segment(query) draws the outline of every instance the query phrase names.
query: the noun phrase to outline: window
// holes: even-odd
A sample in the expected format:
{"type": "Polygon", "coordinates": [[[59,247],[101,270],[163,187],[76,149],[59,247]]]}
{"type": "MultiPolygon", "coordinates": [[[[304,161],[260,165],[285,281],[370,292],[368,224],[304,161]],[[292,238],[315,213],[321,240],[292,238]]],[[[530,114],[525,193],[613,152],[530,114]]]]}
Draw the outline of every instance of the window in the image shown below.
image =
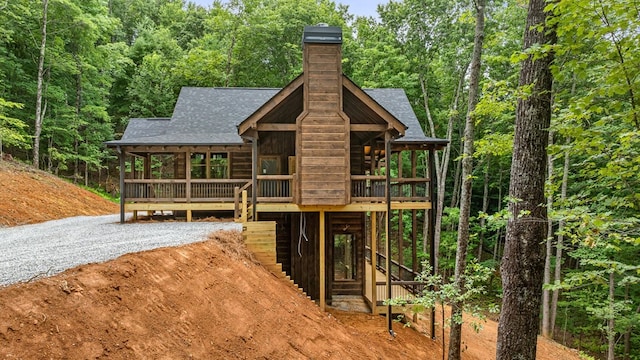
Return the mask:
{"type": "Polygon", "coordinates": [[[206,179],[206,153],[191,153],[191,179],[206,179]]]}
{"type": "Polygon", "coordinates": [[[260,160],[260,174],[265,175],[280,175],[280,158],[276,156],[263,156],[260,160]]]}
{"type": "Polygon", "coordinates": [[[229,168],[228,153],[191,153],[191,179],[224,179],[229,178],[229,168]]]}
{"type": "Polygon", "coordinates": [[[211,153],[209,162],[210,166],[210,174],[209,178],[216,179],[224,179],[229,178],[229,172],[228,153],[211,153]]]}

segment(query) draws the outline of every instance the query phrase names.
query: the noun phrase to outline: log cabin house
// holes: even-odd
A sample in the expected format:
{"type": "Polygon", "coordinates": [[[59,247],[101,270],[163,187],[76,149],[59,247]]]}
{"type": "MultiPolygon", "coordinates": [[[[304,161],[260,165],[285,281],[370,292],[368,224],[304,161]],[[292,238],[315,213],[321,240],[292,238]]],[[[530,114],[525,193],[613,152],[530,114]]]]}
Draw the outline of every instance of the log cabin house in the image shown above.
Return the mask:
{"type": "Polygon", "coordinates": [[[245,222],[270,221],[275,224],[275,256],[283,271],[324,309],[334,296],[345,295],[363,296],[374,313],[382,311],[381,304],[395,286],[394,295],[410,286],[420,268],[418,248],[424,238],[432,245],[434,216],[430,210],[434,192],[433,172],[435,151],[446,145],[446,140],[425,137],[403,89],[362,89],[342,73],[341,28],[320,25],[305,27],[303,35],[303,73],[281,89],[257,88],[182,88],[171,118],[131,119],[121,139],[106,143],[118,153],[120,161],[121,222],[126,212],[168,210],[184,214],[188,222],[197,211],[232,211],[245,222]],[[418,173],[418,160],[426,170],[418,173]]]}

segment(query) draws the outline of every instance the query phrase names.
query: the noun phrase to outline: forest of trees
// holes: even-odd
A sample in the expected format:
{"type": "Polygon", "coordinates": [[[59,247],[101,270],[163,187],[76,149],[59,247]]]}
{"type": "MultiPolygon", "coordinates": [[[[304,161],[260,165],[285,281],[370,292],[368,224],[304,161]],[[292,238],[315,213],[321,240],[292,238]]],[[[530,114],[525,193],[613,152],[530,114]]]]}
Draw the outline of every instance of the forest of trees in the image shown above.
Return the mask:
{"type": "Polygon", "coordinates": [[[436,163],[439,195],[436,210],[443,218],[437,223],[438,269],[445,279],[455,274],[459,220],[468,225],[468,249],[462,258],[473,259],[495,271],[486,284],[490,296],[502,295],[499,272],[504,248],[509,206],[522,200],[508,197],[517,101],[531,97],[535,87],[518,84],[523,60],[542,58],[553,52],[550,126],[548,130],[545,186],[546,236],[538,240],[546,250],[540,325],[542,334],[602,358],[640,359],[640,153],[640,3],[634,0],[558,0],[547,3],[548,26],[556,31],[553,43],[522,48],[528,4],[524,1],[392,0],[378,7],[378,19],[352,16],[347,7],[331,0],[229,0],[205,8],[183,0],[0,0],[0,151],[76,182],[102,188],[117,164],[102,142],[119,137],[131,117],[170,117],[181,86],[242,87],[282,87],[301,72],[301,34],[304,25],[326,23],[344,28],[343,71],[360,86],[404,88],[427,135],[450,139],[450,146],[439,153],[436,163]],[[469,220],[460,213],[462,193],[470,195],[469,220]]]}

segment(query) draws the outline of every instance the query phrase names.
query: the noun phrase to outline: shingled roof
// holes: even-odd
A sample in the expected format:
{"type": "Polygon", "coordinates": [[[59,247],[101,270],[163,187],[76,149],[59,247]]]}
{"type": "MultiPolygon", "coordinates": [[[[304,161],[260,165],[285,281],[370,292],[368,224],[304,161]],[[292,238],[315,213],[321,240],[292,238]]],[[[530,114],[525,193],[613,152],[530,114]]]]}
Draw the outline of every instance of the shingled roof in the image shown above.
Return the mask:
{"type": "MultiPolygon", "coordinates": [[[[243,143],[243,139],[238,135],[237,126],[281,90],[274,88],[221,88],[183,87],[181,91],[171,118],[131,118],[121,139],[107,142],[107,146],[164,145],[181,145],[186,146],[209,145],[234,145],[243,143]]],[[[445,140],[426,137],[403,89],[363,89],[368,95],[406,126],[405,136],[394,141],[398,143],[446,144],[445,140]]]]}

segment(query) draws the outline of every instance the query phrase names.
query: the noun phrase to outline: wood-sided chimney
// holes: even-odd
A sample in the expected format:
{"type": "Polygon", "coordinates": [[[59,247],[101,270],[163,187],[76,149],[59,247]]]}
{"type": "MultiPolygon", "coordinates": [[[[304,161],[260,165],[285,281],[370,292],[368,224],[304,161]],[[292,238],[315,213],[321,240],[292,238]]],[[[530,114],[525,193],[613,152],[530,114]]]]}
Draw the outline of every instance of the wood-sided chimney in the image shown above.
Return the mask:
{"type": "Polygon", "coordinates": [[[305,26],[303,36],[303,71],[305,79],[305,90],[307,95],[305,99],[305,110],[325,110],[342,111],[342,53],[341,49],[342,39],[342,28],[320,24],[315,26],[305,26]]]}
{"type": "Polygon", "coordinates": [[[342,29],[321,24],[316,26],[305,26],[303,36],[304,111],[297,120],[297,173],[299,181],[297,203],[303,205],[344,205],[350,203],[350,120],[343,110],[343,78],[341,62],[342,58],[342,29]]]}

